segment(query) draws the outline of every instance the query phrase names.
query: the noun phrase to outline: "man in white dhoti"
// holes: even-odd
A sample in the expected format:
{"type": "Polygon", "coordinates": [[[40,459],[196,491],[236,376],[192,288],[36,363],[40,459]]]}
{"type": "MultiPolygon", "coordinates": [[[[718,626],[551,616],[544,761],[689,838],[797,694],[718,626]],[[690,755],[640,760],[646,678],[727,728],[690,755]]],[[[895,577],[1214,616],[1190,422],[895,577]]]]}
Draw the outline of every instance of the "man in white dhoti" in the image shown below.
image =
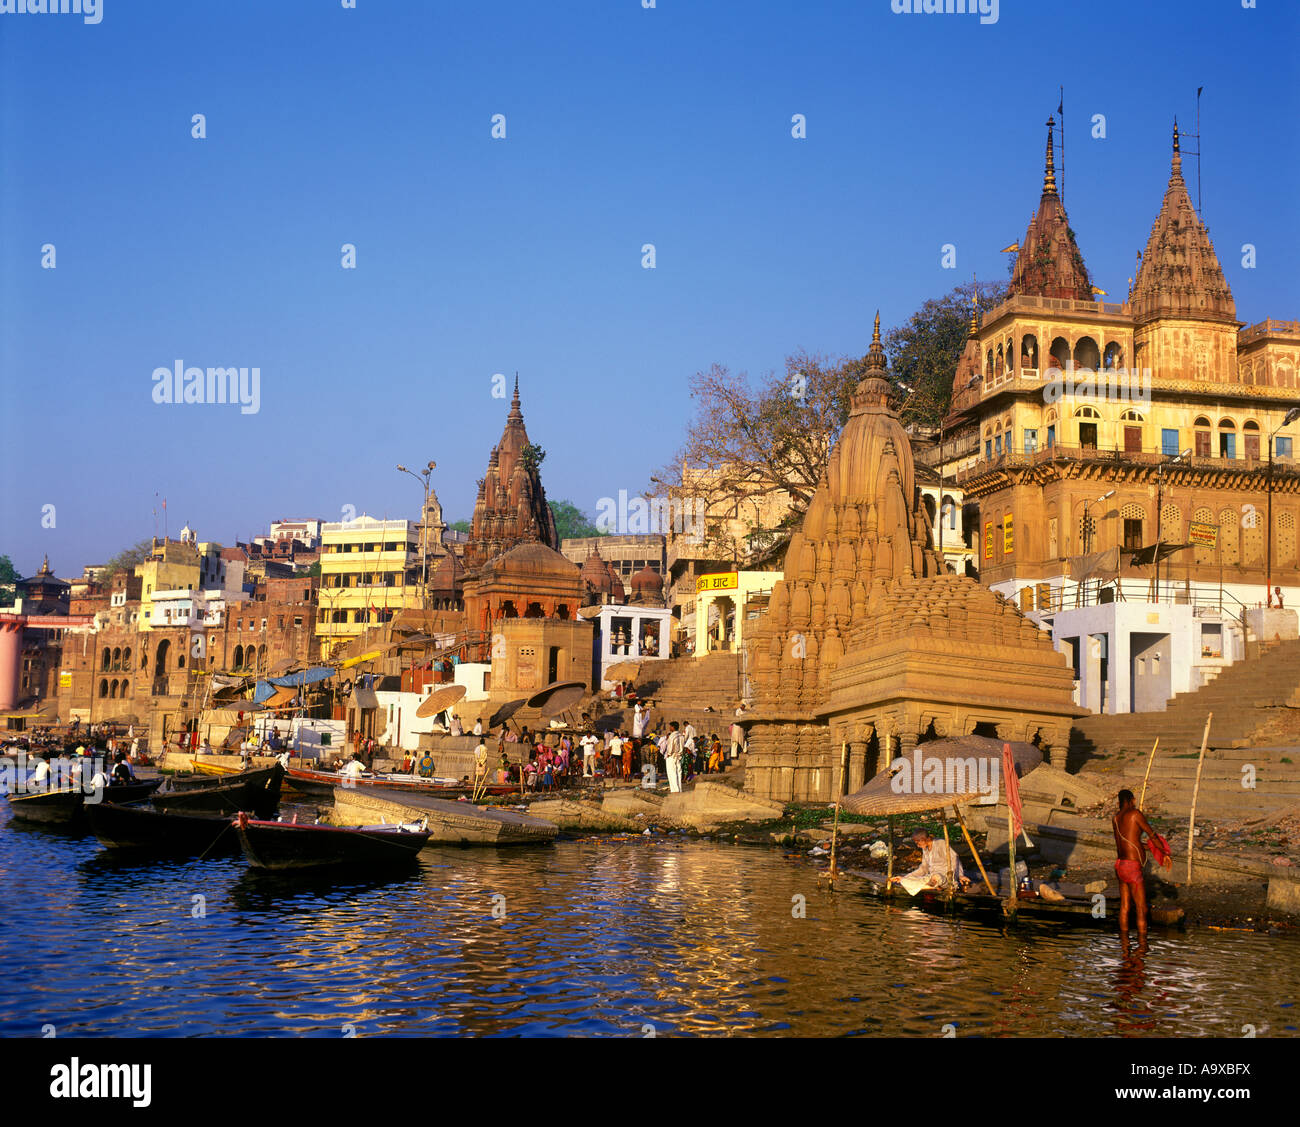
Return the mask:
{"type": "Polygon", "coordinates": [[[955,883],[958,888],[963,889],[969,886],[970,880],[965,876],[961,860],[947,843],[935,839],[923,828],[911,835],[922,854],[921,864],[918,868],[902,877],[894,876],[892,881],[903,885],[910,894],[922,887],[951,887],[955,883]]]}
{"type": "Polygon", "coordinates": [[[679,730],[678,722],[674,721],[669,723],[669,732],[663,750],[670,791],[676,793],[681,792],[682,764],[682,759],[685,753],[685,738],[679,730]]]}
{"type": "MultiPolygon", "coordinates": [[[[740,753],[746,750],[747,739],[745,729],[738,722],[732,724],[730,728],[731,748],[730,757],[733,761],[738,759],[740,753]]],[[[744,716],[746,711],[742,702],[735,710],[737,721],[744,716]]]]}
{"type": "Polygon", "coordinates": [[[634,738],[641,739],[644,735],[647,717],[647,712],[638,701],[634,707],[634,712],[632,728],[632,734],[634,738]]]}

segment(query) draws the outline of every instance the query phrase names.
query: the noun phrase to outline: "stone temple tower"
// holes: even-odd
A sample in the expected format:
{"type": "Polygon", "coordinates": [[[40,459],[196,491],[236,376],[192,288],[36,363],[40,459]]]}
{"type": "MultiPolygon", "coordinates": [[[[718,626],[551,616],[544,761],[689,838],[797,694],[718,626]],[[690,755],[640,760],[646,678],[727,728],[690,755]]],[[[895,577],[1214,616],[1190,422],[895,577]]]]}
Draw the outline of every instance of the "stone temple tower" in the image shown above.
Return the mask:
{"type": "Polygon", "coordinates": [[[858,786],[892,757],[928,737],[985,732],[1005,739],[1038,740],[1045,749],[1068,738],[1069,718],[1080,713],[1072,701],[1073,677],[1065,658],[1053,650],[1050,638],[999,596],[968,577],[945,574],[931,543],[930,520],[917,491],[910,441],[887,401],[886,365],[877,316],[864,377],[853,395],[851,412],[799,530],[789,542],[784,578],[775,584],[767,611],[750,634],[746,658],[754,704],[745,785],[753,793],[784,800],[826,800],[858,786]]]}

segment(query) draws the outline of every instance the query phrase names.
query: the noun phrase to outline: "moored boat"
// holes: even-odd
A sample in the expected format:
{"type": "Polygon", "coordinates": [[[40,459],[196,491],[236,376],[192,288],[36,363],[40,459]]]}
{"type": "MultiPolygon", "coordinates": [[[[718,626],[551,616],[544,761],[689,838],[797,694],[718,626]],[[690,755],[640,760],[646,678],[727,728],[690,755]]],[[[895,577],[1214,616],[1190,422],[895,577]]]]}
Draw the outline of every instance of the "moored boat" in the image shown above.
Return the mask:
{"type": "MultiPolygon", "coordinates": [[[[318,797],[332,796],[336,787],[366,789],[378,792],[407,792],[454,798],[472,793],[472,787],[455,778],[396,774],[373,774],[356,777],[347,776],[341,773],[291,767],[288,772],[287,786],[301,793],[318,797]]],[[[481,794],[499,796],[519,793],[519,784],[492,784],[480,790],[481,794]]]]}
{"type": "Polygon", "coordinates": [[[234,819],[240,845],[249,864],[254,868],[279,871],[335,866],[359,866],[369,868],[407,864],[413,861],[430,836],[422,824],[395,824],[360,826],[341,826],[255,820],[242,813],[234,819]]]}
{"type": "Polygon", "coordinates": [[[81,788],[64,788],[27,794],[10,793],[7,797],[14,818],[31,822],[68,825],[84,822],[84,807],[104,803],[126,803],[140,801],[147,798],[159,787],[161,780],[148,780],[141,782],[113,785],[103,788],[99,802],[86,802],[87,798],[94,798],[93,790],[89,795],[81,788]]]}
{"type": "Polygon", "coordinates": [[[269,817],[279,805],[284,769],[277,764],[265,771],[255,771],[228,777],[214,785],[154,795],[154,804],[157,809],[171,812],[233,814],[241,812],[251,812],[261,817],[269,817]]]}
{"type": "Polygon", "coordinates": [[[225,814],[200,814],[169,812],[143,804],[101,804],[86,805],[85,812],[92,833],[108,849],[152,855],[173,856],[214,855],[237,853],[240,845],[232,821],[225,814]]]}
{"type": "Polygon", "coordinates": [[[231,769],[224,769],[219,773],[208,773],[201,770],[193,772],[178,772],[169,776],[163,788],[163,793],[170,793],[209,788],[237,782],[248,784],[259,784],[263,781],[271,778],[278,766],[274,765],[268,767],[245,770],[231,769]]]}

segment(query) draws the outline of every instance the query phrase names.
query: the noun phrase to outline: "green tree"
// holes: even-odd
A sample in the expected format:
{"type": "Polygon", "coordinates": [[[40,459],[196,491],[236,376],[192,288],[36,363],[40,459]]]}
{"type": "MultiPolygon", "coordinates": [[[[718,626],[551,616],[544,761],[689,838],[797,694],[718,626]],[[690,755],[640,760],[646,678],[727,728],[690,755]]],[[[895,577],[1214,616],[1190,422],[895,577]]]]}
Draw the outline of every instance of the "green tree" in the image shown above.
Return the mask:
{"type": "Polygon", "coordinates": [[[16,601],[16,582],[20,578],[10,558],[6,555],[0,555],[0,606],[11,606],[16,601]]]}
{"type": "MultiPolygon", "coordinates": [[[[914,422],[935,427],[948,412],[957,364],[968,338],[975,283],[958,286],[942,297],[927,300],[905,323],[890,330],[883,341],[889,360],[889,379],[900,399],[899,412],[904,425],[914,422]]],[[[988,310],[1005,300],[1007,286],[1003,283],[988,282],[977,285],[981,310],[988,310]]]]}
{"type": "Polygon", "coordinates": [[[529,443],[522,449],[520,457],[525,470],[531,472],[538,472],[546,456],[546,451],[538,445],[529,443]]]}
{"type": "Polygon", "coordinates": [[[567,500],[548,502],[555,521],[559,539],[592,537],[605,534],[602,530],[598,529],[590,518],[572,502],[567,500]]]}
{"type": "Polygon", "coordinates": [[[104,577],[106,581],[119,571],[132,571],[136,564],[143,562],[151,554],[153,546],[151,540],[145,539],[128,548],[122,550],[109,560],[105,567],[104,577]]]}
{"type": "Polygon", "coordinates": [[[471,521],[468,519],[460,519],[449,524],[448,528],[453,531],[469,534],[471,530],[471,521]]]}

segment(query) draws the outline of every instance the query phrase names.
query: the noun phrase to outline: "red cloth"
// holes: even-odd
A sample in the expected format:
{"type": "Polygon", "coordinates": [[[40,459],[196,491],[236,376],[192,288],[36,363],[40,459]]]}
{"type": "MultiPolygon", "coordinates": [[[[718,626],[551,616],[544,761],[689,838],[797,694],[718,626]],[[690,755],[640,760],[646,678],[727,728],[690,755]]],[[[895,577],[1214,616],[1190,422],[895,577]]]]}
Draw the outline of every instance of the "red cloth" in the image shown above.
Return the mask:
{"type": "Polygon", "coordinates": [[[1121,881],[1130,885],[1138,885],[1142,883],[1142,866],[1140,862],[1132,859],[1120,859],[1115,862],[1116,875],[1121,881]]]}
{"type": "Polygon", "coordinates": [[[1166,838],[1161,835],[1156,835],[1148,839],[1148,843],[1153,856],[1157,863],[1162,867],[1168,869],[1172,869],[1172,852],[1166,838]]]}
{"type": "Polygon", "coordinates": [[[1002,756],[1002,769],[1007,800],[1012,814],[1014,831],[1013,836],[1019,836],[1023,829],[1022,808],[1011,745],[1004,742],[1002,756]]]}

